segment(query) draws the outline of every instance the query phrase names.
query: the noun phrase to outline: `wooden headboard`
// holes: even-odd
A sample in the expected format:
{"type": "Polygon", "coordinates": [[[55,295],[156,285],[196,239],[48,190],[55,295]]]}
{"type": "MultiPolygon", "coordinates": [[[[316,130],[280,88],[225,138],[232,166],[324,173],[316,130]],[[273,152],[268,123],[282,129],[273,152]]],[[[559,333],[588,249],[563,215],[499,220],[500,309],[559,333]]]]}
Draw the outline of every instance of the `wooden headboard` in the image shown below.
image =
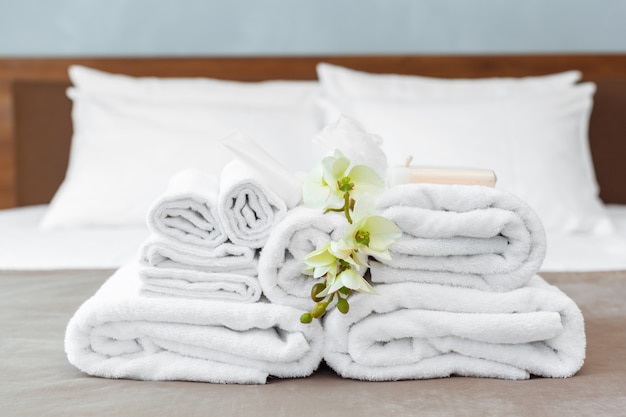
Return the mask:
{"type": "Polygon", "coordinates": [[[209,58],[84,58],[76,59],[54,58],[0,58],[0,208],[4,208],[48,202],[64,177],[72,131],[70,115],[71,105],[64,92],[69,84],[67,69],[70,64],[79,64],[108,71],[139,76],[180,77],[202,76],[247,81],[256,81],[270,79],[316,79],[315,65],[322,61],[370,72],[407,74],[451,78],[460,77],[464,78],[541,75],[573,69],[581,70],[585,80],[593,81],[598,85],[590,127],[590,139],[597,177],[601,187],[601,198],[608,203],[626,203],[626,116],[626,55],[612,55],[416,56],[356,56],[209,58]]]}

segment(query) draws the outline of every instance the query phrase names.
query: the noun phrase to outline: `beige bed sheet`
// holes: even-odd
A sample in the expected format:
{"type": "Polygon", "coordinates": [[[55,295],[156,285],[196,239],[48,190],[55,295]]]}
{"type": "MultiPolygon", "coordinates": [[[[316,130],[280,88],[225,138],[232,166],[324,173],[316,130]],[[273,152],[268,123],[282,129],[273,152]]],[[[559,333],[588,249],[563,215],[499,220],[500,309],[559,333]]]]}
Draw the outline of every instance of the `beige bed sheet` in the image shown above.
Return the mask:
{"type": "Polygon", "coordinates": [[[524,381],[510,381],[457,377],[433,380],[372,383],[342,379],[323,365],[312,377],[292,380],[273,379],[264,386],[220,385],[186,382],[152,382],[100,379],[83,374],[67,362],[63,349],[65,325],[79,305],[96,291],[113,271],[56,271],[52,272],[5,272],[0,275],[0,416],[273,416],[484,416],[626,416],[626,272],[559,274],[543,274],[546,279],[560,288],[578,303],[585,317],[588,342],[587,359],[581,371],[572,378],[560,380],[535,378],[524,381]]]}

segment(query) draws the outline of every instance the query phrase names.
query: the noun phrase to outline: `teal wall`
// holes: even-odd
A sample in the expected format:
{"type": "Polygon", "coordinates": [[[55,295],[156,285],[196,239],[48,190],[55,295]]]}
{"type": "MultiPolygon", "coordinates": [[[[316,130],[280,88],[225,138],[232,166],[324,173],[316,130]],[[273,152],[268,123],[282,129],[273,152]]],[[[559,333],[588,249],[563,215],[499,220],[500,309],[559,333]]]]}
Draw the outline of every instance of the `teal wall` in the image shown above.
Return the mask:
{"type": "Polygon", "coordinates": [[[536,52],[626,52],[626,0],[169,0],[0,0],[0,55],[4,56],[211,55],[332,54],[357,53],[513,53],[536,52]]]}

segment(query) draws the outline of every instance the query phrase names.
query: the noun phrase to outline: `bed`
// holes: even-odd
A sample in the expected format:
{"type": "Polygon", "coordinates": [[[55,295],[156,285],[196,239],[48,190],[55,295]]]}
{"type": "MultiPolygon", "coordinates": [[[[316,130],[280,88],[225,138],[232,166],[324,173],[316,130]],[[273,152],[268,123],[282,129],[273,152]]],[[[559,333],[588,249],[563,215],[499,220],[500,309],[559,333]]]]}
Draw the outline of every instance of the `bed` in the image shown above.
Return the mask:
{"type": "Polygon", "coordinates": [[[226,58],[38,58],[0,59],[0,208],[0,286],[0,314],[3,381],[0,385],[0,402],[5,415],[79,416],[92,415],[308,415],[324,413],[331,415],[561,415],[622,415],[626,406],[626,366],[623,359],[626,352],[626,189],[622,184],[626,174],[626,121],[621,114],[626,106],[626,55],[423,56],[358,56],[226,58]],[[601,200],[613,227],[610,233],[561,232],[548,234],[549,251],[541,276],[571,297],[583,311],[587,336],[587,356],[584,366],[573,378],[518,381],[455,377],[431,380],[376,383],[341,379],[324,364],[309,378],[288,380],[272,379],[267,385],[253,386],[101,379],[85,375],[67,362],[63,348],[65,326],[81,303],[91,296],[117,268],[132,258],[147,232],[143,224],[121,227],[87,225],[46,230],[38,227],[66,174],[72,134],[71,102],[67,97],[69,65],[80,65],[120,74],[157,77],[204,77],[251,82],[266,80],[315,80],[319,61],[368,73],[389,73],[448,78],[524,77],[578,70],[596,86],[589,128],[589,143],[601,200]]]}

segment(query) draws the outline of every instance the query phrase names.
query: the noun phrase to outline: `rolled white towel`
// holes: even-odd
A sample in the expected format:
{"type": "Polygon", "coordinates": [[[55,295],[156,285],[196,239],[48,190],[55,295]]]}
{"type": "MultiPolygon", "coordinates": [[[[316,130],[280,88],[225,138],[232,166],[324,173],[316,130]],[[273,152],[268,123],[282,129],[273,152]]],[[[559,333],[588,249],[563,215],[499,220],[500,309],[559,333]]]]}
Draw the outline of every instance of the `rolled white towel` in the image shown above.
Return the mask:
{"type": "Polygon", "coordinates": [[[372,262],[371,269],[372,281],[386,283],[409,281],[427,282],[496,291],[508,291],[523,286],[539,269],[546,254],[546,241],[543,225],[533,210],[524,202],[513,195],[490,187],[474,186],[422,184],[405,184],[386,190],[379,198],[377,203],[380,214],[394,221],[403,232],[402,236],[391,248],[392,261],[372,262]]]}
{"type": "Polygon", "coordinates": [[[228,242],[212,248],[184,244],[168,239],[153,235],[144,242],[140,249],[140,258],[148,266],[159,268],[182,269],[210,272],[226,272],[256,275],[258,262],[255,249],[244,246],[236,245],[228,242]]]}
{"type": "Polygon", "coordinates": [[[167,296],[214,300],[241,302],[249,303],[258,301],[262,294],[261,286],[256,275],[256,270],[249,274],[245,270],[239,273],[219,272],[204,272],[199,270],[151,267],[142,267],[139,272],[142,280],[141,294],[156,296],[167,296]]]}
{"type": "Polygon", "coordinates": [[[259,257],[259,280],[264,293],[271,302],[303,309],[311,308],[310,290],[315,281],[311,276],[303,273],[305,256],[329,242],[340,238],[346,224],[345,218],[337,213],[331,213],[323,214],[321,210],[299,206],[289,211],[286,216],[273,230],[259,257]]]}
{"type": "Polygon", "coordinates": [[[378,296],[358,294],[351,298],[349,314],[344,315],[334,310],[326,315],[324,326],[326,334],[325,361],[344,378],[376,381],[438,378],[453,375],[510,379],[525,379],[533,375],[559,378],[572,376],[583,366],[586,342],[583,315],[574,302],[555,287],[549,285],[536,275],[524,287],[504,293],[439,285],[414,283],[376,285],[378,296]]]}
{"type": "Polygon", "coordinates": [[[224,167],[220,177],[220,186],[218,206],[218,210],[222,225],[228,237],[233,243],[254,248],[260,248],[265,244],[272,228],[283,218],[287,210],[285,202],[272,191],[270,187],[266,186],[255,170],[238,160],[233,160],[224,167]]]}
{"type": "Polygon", "coordinates": [[[225,242],[227,237],[220,223],[217,209],[219,186],[219,181],[217,177],[194,169],[189,169],[180,172],[172,177],[165,192],[154,202],[147,216],[147,223],[152,232],[189,244],[207,247],[215,247],[225,242]]]}
{"type": "Polygon", "coordinates": [[[94,376],[110,378],[126,378],[144,380],[180,380],[222,383],[263,384],[269,375],[283,378],[309,376],[318,366],[322,357],[323,332],[320,323],[304,325],[299,322],[301,311],[288,307],[262,303],[249,304],[169,298],[158,299],[139,295],[138,266],[133,264],[120,269],[88,300],[82,305],[70,320],[65,334],[65,349],[69,361],[80,370],[94,376]]]}

